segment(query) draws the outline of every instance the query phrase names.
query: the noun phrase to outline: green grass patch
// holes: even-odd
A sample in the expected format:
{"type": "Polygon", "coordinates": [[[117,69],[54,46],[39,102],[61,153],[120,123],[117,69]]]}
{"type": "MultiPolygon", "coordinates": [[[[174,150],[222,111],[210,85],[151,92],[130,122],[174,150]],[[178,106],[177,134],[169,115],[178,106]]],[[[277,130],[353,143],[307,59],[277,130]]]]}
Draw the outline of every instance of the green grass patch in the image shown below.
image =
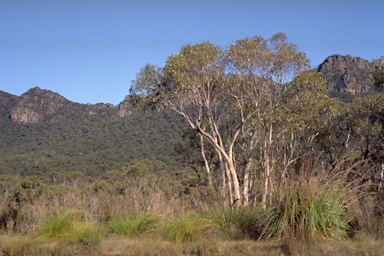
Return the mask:
{"type": "Polygon", "coordinates": [[[177,243],[197,241],[203,238],[208,232],[212,230],[214,226],[213,221],[205,217],[200,216],[184,215],[185,214],[178,216],[167,221],[164,224],[162,231],[163,236],[166,240],[177,243]]]}
{"type": "Polygon", "coordinates": [[[160,222],[161,216],[155,213],[142,213],[140,214],[127,216],[123,216],[112,219],[109,223],[109,232],[114,233],[124,236],[132,237],[133,236],[138,236],[142,234],[153,232],[155,231],[157,227],[160,222]]]}
{"type": "Polygon", "coordinates": [[[330,186],[326,184],[318,184],[314,182],[303,183],[293,182],[286,185],[281,194],[280,200],[277,200],[273,206],[269,209],[264,231],[263,236],[269,238],[273,237],[278,238],[284,238],[290,240],[304,240],[310,242],[325,239],[341,240],[347,238],[347,230],[350,228],[348,224],[349,220],[346,209],[346,199],[348,199],[346,191],[336,185],[330,186]]]}
{"type": "Polygon", "coordinates": [[[215,208],[205,213],[206,217],[211,220],[215,229],[227,239],[245,239],[243,238],[252,239],[258,239],[262,231],[262,220],[264,213],[259,207],[253,206],[239,208],[237,207],[229,208],[231,207],[221,207],[215,208]]]}
{"type": "Polygon", "coordinates": [[[65,236],[64,236],[67,241],[73,242],[80,243],[84,245],[91,245],[98,244],[101,240],[102,234],[100,228],[92,222],[88,221],[84,221],[80,222],[76,222],[72,223],[71,228],[66,231],[65,236]]]}
{"type": "Polygon", "coordinates": [[[95,244],[99,242],[101,238],[101,232],[99,227],[95,224],[91,222],[84,219],[84,212],[77,210],[69,210],[71,211],[55,213],[50,216],[49,215],[38,229],[38,238],[43,240],[50,239],[60,239],[71,242],[76,242],[81,243],[85,245],[95,244]]]}
{"type": "Polygon", "coordinates": [[[72,224],[71,218],[72,214],[71,212],[61,212],[59,213],[55,213],[52,215],[47,217],[43,223],[39,228],[38,233],[40,238],[62,238],[65,234],[71,228],[72,224]]]}

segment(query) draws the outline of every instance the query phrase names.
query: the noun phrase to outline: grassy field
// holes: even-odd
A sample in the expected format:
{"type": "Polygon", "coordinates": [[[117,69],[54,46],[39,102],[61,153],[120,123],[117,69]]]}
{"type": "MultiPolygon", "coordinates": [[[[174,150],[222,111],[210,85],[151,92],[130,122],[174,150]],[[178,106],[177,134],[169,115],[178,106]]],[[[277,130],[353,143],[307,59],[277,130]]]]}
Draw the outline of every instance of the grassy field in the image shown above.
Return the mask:
{"type": "Polygon", "coordinates": [[[381,193],[365,193],[362,187],[354,187],[347,184],[339,174],[333,178],[329,176],[315,176],[304,179],[298,178],[286,182],[275,194],[265,210],[258,201],[248,206],[233,206],[223,205],[216,190],[206,186],[196,187],[181,194],[179,185],[168,178],[163,180],[149,176],[127,179],[122,189],[121,183],[115,183],[99,180],[86,186],[60,185],[47,184],[36,178],[27,177],[20,180],[9,193],[0,198],[0,256],[31,255],[205,255],[314,255],[384,255],[384,235],[383,198],[381,193]]]}
{"type": "Polygon", "coordinates": [[[0,235],[0,255],[91,255],[89,256],[106,255],[116,256],[119,255],[147,255],[145,256],[156,255],[262,255],[269,256],[276,255],[280,256],[287,255],[306,255],[310,256],[325,255],[340,256],[361,255],[383,255],[384,249],[384,242],[367,238],[365,239],[339,242],[326,240],[313,244],[298,242],[288,244],[281,241],[271,241],[267,242],[263,241],[243,240],[225,240],[214,238],[207,238],[193,242],[175,243],[167,241],[154,237],[130,238],[118,236],[110,236],[103,239],[98,244],[88,245],[80,243],[57,240],[50,240],[42,241],[30,236],[16,235],[0,235]]]}

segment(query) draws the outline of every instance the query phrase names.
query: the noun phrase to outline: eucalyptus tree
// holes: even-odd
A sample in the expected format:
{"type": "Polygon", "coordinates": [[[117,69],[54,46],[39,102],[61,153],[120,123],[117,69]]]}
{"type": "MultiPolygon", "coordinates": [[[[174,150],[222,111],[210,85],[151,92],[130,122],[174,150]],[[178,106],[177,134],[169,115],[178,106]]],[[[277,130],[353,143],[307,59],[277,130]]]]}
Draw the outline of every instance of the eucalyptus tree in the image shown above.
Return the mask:
{"type": "Polygon", "coordinates": [[[382,91],[384,88],[384,56],[380,56],[372,61],[371,64],[371,70],[374,80],[375,89],[379,91],[382,91]]]}
{"type": "Polygon", "coordinates": [[[312,157],[318,157],[322,148],[315,145],[317,141],[321,145],[327,141],[332,135],[330,131],[333,129],[334,120],[340,115],[340,108],[342,103],[337,99],[331,98],[327,90],[324,76],[318,70],[313,69],[299,73],[287,87],[283,96],[283,103],[278,109],[275,114],[275,122],[279,124],[280,132],[280,139],[277,146],[280,150],[278,155],[282,158],[276,162],[280,163],[278,177],[279,182],[283,181],[287,174],[288,168],[295,163],[298,158],[311,155],[312,153],[312,157]]]}
{"type": "MultiPolygon", "coordinates": [[[[260,141],[263,146],[264,170],[264,189],[268,194],[273,163],[270,155],[273,142],[274,127],[273,122],[269,121],[280,101],[280,96],[285,88],[285,84],[299,72],[307,68],[308,62],[304,53],[299,51],[296,45],[289,43],[284,33],[278,33],[267,39],[260,37],[247,38],[236,41],[226,48],[219,47],[207,42],[194,45],[186,45],[175,55],[169,56],[164,68],[148,65],[141,69],[132,85],[131,91],[133,95],[142,93],[150,96],[153,102],[167,105],[185,118],[189,125],[194,130],[203,138],[203,142],[209,142],[216,151],[221,166],[223,195],[228,193],[230,203],[242,203],[246,206],[249,202],[249,180],[255,148],[260,141]],[[241,147],[243,151],[237,151],[235,147],[241,147]],[[237,162],[242,157],[244,163],[237,162]]],[[[211,175],[207,168],[207,176],[211,175]]],[[[265,205],[266,197],[262,197],[265,205]]]]}
{"type": "Polygon", "coordinates": [[[364,175],[364,170],[370,173],[369,181],[376,183],[381,191],[382,189],[382,183],[384,180],[384,107],[384,91],[373,95],[356,98],[354,100],[345,110],[340,121],[344,134],[348,139],[347,147],[354,153],[351,156],[352,161],[363,163],[359,171],[361,175],[364,175]]]}
{"type": "Polygon", "coordinates": [[[299,51],[296,45],[288,42],[284,33],[279,33],[274,35],[269,39],[258,37],[248,39],[239,40],[230,46],[228,52],[228,58],[230,63],[229,70],[237,79],[235,90],[231,92],[242,107],[242,116],[250,122],[244,122],[246,129],[250,135],[244,172],[243,187],[243,196],[246,205],[248,203],[249,178],[254,149],[257,144],[260,145],[262,154],[263,172],[264,179],[262,203],[264,208],[266,203],[268,194],[271,192],[271,175],[274,171],[275,162],[275,158],[273,146],[277,141],[274,120],[276,116],[276,111],[282,102],[282,96],[286,88],[286,84],[299,72],[308,68],[308,61],[304,53],[299,51]]]}

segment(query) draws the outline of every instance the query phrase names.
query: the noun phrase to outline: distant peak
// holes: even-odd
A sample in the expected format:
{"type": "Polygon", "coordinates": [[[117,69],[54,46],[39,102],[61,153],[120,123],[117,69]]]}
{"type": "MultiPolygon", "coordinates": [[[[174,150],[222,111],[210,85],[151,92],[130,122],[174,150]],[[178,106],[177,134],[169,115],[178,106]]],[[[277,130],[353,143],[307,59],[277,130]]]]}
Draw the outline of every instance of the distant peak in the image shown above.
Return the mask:
{"type": "Polygon", "coordinates": [[[40,87],[35,86],[20,96],[23,98],[31,96],[44,97],[48,97],[46,98],[53,99],[63,101],[68,101],[67,99],[58,93],[50,90],[44,89],[38,88],[40,87]]]}

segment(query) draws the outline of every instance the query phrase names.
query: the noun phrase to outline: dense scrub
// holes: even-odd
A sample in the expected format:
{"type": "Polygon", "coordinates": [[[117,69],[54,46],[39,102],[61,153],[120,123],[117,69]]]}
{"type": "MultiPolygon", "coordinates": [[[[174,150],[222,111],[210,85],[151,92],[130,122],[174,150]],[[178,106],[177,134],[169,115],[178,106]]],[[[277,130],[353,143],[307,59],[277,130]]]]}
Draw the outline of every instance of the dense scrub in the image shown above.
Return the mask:
{"type": "MultiPolygon", "coordinates": [[[[35,124],[17,124],[6,118],[0,118],[0,151],[1,155],[0,164],[0,173],[8,173],[24,175],[53,175],[58,172],[62,175],[74,171],[95,177],[106,171],[121,167],[135,158],[143,159],[159,160],[171,165],[179,164],[180,155],[174,150],[177,144],[183,143],[181,138],[185,128],[185,123],[179,116],[167,110],[163,111],[146,111],[138,110],[129,117],[113,119],[102,116],[77,116],[82,112],[73,113],[72,119],[65,119],[53,122],[46,121],[35,124]]],[[[68,118],[71,113],[66,113],[68,118]]]]}

